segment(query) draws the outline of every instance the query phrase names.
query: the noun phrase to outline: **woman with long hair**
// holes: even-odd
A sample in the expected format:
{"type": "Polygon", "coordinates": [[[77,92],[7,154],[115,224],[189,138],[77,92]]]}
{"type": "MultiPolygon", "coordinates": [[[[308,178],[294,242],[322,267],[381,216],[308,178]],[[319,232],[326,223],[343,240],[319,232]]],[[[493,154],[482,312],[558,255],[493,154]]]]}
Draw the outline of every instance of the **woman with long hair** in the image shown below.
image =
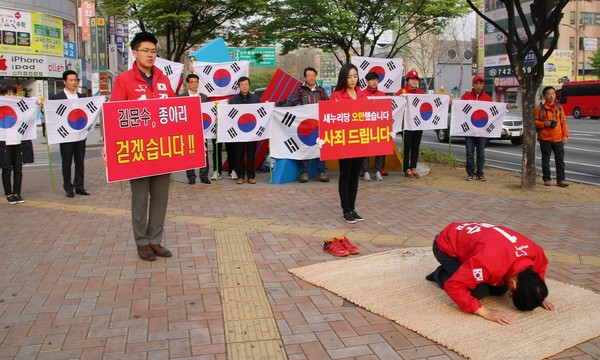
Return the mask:
{"type": "MultiPolygon", "coordinates": [[[[355,211],[355,204],[358,188],[359,179],[363,161],[363,156],[358,158],[350,158],[338,160],[340,174],[339,179],[338,188],[344,220],[349,223],[354,223],[365,220],[355,211]]],[[[366,94],[362,92],[358,86],[358,70],[356,66],[350,63],[346,63],[341,68],[335,90],[330,97],[331,101],[341,101],[356,100],[366,98],[366,94]]]]}

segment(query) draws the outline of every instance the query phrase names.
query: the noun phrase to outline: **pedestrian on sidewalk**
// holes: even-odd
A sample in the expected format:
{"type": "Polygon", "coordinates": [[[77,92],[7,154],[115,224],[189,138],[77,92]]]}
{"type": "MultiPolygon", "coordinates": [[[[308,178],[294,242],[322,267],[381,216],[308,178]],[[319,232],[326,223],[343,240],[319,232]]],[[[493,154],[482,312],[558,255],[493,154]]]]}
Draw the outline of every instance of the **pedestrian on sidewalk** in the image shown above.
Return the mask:
{"type": "MultiPolygon", "coordinates": [[[[170,174],[163,174],[130,180],[131,194],[131,207],[133,231],[139,257],[146,261],[152,261],[158,257],[172,257],[172,252],[161,245],[164,234],[164,225],[169,194],[170,174]]],[[[110,101],[137,100],[159,98],[175,97],[176,95],[171,87],[169,79],[159,68],[154,65],[157,57],[157,39],[153,34],[146,32],[140,32],[135,35],[131,43],[132,53],[135,59],[132,69],[122,73],[115,80],[110,101]]],[[[103,148],[103,156],[106,163],[106,149],[103,148]]]]}
{"type": "MultiPolygon", "coordinates": [[[[423,132],[422,130],[404,130],[403,135],[403,169],[406,177],[415,178],[419,177],[416,170],[419,154],[419,150],[423,132]]],[[[396,95],[407,94],[426,94],[423,90],[419,88],[419,77],[418,73],[414,68],[406,74],[406,86],[398,91],[396,95]]]]}
{"type": "MultiPolygon", "coordinates": [[[[343,215],[343,219],[348,223],[354,223],[365,220],[355,211],[355,204],[357,195],[359,179],[364,157],[339,159],[339,177],[338,188],[343,215]]],[[[342,67],[339,74],[335,90],[331,95],[331,101],[346,101],[351,100],[366,99],[365,93],[357,86],[358,82],[358,71],[356,66],[350,63],[346,63],[342,67]]]]}

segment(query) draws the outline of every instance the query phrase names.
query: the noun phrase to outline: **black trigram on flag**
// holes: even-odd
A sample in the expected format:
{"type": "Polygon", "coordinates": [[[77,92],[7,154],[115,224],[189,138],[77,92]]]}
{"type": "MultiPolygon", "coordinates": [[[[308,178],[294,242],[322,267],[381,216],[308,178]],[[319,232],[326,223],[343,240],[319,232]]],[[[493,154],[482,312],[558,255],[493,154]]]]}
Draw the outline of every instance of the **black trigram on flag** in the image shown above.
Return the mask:
{"type": "Polygon", "coordinates": [[[256,133],[256,134],[258,137],[262,137],[263,134],[266,129],[265,127],[261,126],[260,126],[256,133]]]}
{"type": "Polygon", "coordinates": [[[215,126],[213,126],[210,131],[212,134],[216,134],[217,132],[217,127],[215,126]]]}
{"type": "Polygon", "coordinates": [[[210,66],[206,66],[203,71],[203,72],[205,75],[209,75],[212,70],[212,67],[210,66]]]}
{"type": "Polygon", "coordinates": [[[466,104],[462,110],[465,114],[467,114],[472,110],[472,106],[470,104],[466,104]]]}
{"type": "Polygon", "coordinates": [[[395,111],[398,107],[397,103],[395,102],[396,101],[392,99],[392,110],[395,111]]]}
{"type": "Polygon", "coordinates": [[[296,116],[291,113],[287,112],[284,116],[281,122],[284,125],[288,127],[292,127],[291,126],[294,122],[296,118],[296,116]]]}
{"type": "Polygon", "coordinates": [[[237,109],[233,108],[232,107],[228,114],[228,117],[232,119],[236,118],[234,117],[240,112],[237,109]]]}
{"type": "Polygon", "coordinates": [[[436,107],[438,107],[442,106],[442,102],[440,98],[439,97],[434,100],[434,105],[435,103],[436,107]]]}
{"type": "Polygon", "coordinates": [[[262,118],[267,115],[267,113],[265,109],[263,108],[265,107],[260,107],[257,111],[257,112],[260,116],[262,118]]]}
{"type": "Polygon", "coordinates": [[[465,122],[461,124],[462,131],[466,133],[467,132],[471,129],[470,128],[468,124],[468,123],[465,122]]]}
{"type": "Polygon", "coordinates": [[[168,76],[172,75],[173,73],[173,71],[171,65],[168,65],[163,68],[164,71],[163,72],[168,76]]]}
{"type": "Polygon", "coordinates": [[[362,88],[366,88],[367,86],[367,84],[365,80],[364,79],[360,79],[359,82],[359,86],[362,88]]]}
{"type": "Polygon", "coordinates": [[[29,126],[25,123],[23,122],[18,130],[18,132],[22,135],[24,135],[29,126]]]}
{"type": "MultiPolygon", "coordinates": [[[[89,126],[86,131],[88,132],[88,133],[93,131],[94,130],[94,126],[89,126]]],[[[140,124],[138,124],[134,126],[140,126],[138,125],[140,124]]],[[[135,125],[132,125],[133,126],[135,125]]]]}
{"type": "Polygon", "coordinates": [[[416,115],[413,119],[415,125],[418,126],[421,124],[421,121],[419,117],[417,116],[416,115]]]}
{"type": "Polygon", "coordinates": [[[392,70],[396,69],[396,66],[393,61],[391,61],[386,64],[388,68],[388,70],[392,71],[392,70]]]}
{"type": "Polygon", "coordinates": [[[205,87],[208,92],[211,93],[215,90],[213,86],[212,85],[207,83],[206,85],[205,83],[205,87]]]}
{"type": "Polygon", "coordinates": [[[363,61],[360,65],[359,67],[363,70],[366,70],[370,64],[368,61],[364,60],[363,61]]]}
{"type": "Polygon", "coordinates": [[[412,102],[413,107],[417,107],[420,102],[420,99],[416,97],[415,97],[412,102]]]}
{"type": "Polygon", "coordinates": [[[242,69],[236,64],[238,63],[234,63],[231,65],[232,71],[233,69],[235,73],[236,71],[236,73],[242,69]]]}
{"type": "Polygon", "coordinates": [[[436,125],[438,124],[441,119],[438,115],[435,115],[432,121],[433,124],[436,125]]]}
{"type": "Polygon", "coordinates": [[[238,89],[238,82],[237,80],[233,83],[232,88],[233,90],[237,91],[238,89]]]}
{"type": "Polygon", "coordinates": [[[18,102],[17,105],[21,111],[22,112],[24,112],[30,108],[24,100],[22,100],[18,102]]]}
{"type": "Polygon", "coordinates": [[[214,113],[212,114],[216,116],[217,114],[217,106],[213,106],[211,109],[211,112],[214,113]]]}
{"type": "Polygon", "coordinates": [[[97,111],[98,109],[94,103],[93,102],[89,102],[86,106],[91,113],[93,113],[97,111]]]}
{"type": "Polygon", "coordinates": [[[64,104],[60,104],[57,109],[56,112],[58,115],[62,117],[64,114],[67,108],[64,104]]]}
{"type": "Polygon", "coordinates": [[[235,138],[238,134],[237,133],[233,127],[232,127],[228,130],[227,131],[231,138],[235,138]]]}
{"type": "Polygon", "coordinates": [[[68,137],[69,133],[64,126],[60,126],[57,131],[62,138],[68,137]]]}
{"type": "Polygon", "coordinates": [[[390,79],[387,79],[387,80],[384,84],[383,86],[387,89],[389,89],[389,88],[393,83],[394,82],[390,79]]]}
{"type": "Polygon", "coordinates": [[[290,138],[284,142],[285,145],[291,153],[293,153],[300,149],[299,148],[299,147],[293,138],[290,138]]]}
{"type": "Polygon", "coordinates": [[[487,133],[491,133],[495,127],[493,124],[491,124],[487,127],[486,131],[487,133]]]}
{"type": "Polygon", "coordinates": [[[490,109],[490,111],[494,117],[495,116],[499,114],[498,108],[497,110],[496,106],[492,106],[490,109]]]}

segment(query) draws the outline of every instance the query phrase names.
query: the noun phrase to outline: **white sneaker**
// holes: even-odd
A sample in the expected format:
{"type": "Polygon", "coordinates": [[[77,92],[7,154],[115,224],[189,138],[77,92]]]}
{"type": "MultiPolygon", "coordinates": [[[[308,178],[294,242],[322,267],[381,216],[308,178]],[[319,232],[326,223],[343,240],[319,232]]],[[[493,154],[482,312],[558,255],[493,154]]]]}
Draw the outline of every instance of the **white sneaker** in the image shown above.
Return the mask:
{"type": "Polygon", "coordinates": [[[221,175],[219,173],[216,172],[211,176],[211,180],[219,180],[221,179],[221,175]]]}
{"type": "Polygon", "coordinates": [[[377,181],[381,181],[383,180],[383,176],[381,175],[380,171],[377,171],[375,174],[375,178],[377,181]]]}
{"type": "Polygon", "coordinates": [[[365,172],[363,176],[363,179],[368,182],[372,181],[371,180],[371,178],[369,172],[365,172]]]}
{"type": "Polygon", "coordinates": [[[237,180],[238,178],[238,176],[236,172],[234,171],[236,170],[232,170],[231,175],[231,179],[233,180],[237,180]]]}

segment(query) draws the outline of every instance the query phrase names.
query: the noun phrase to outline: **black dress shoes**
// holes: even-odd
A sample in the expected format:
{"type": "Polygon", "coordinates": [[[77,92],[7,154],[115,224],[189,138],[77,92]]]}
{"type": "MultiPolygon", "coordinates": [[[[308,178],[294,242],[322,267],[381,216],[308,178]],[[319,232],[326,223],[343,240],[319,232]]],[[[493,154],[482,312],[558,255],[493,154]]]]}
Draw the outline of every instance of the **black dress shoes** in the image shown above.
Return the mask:
{"type": "Polygon", "coordinates": [[[76,189],[75,192],[77,194],[87,196],[91,194],[84,189],[76,189]]]}
{"type": "Polygon", "coordinates": [[[203,177],[200,179],[201,183],[206,184],[211,184],[211,182],[208,177],[203,177]]]}
{"type": "Polygon", "coordinates": [[[66,197],[72,198],[74,197],[74,193],[73,190],[66,190],[66,197]]]}

